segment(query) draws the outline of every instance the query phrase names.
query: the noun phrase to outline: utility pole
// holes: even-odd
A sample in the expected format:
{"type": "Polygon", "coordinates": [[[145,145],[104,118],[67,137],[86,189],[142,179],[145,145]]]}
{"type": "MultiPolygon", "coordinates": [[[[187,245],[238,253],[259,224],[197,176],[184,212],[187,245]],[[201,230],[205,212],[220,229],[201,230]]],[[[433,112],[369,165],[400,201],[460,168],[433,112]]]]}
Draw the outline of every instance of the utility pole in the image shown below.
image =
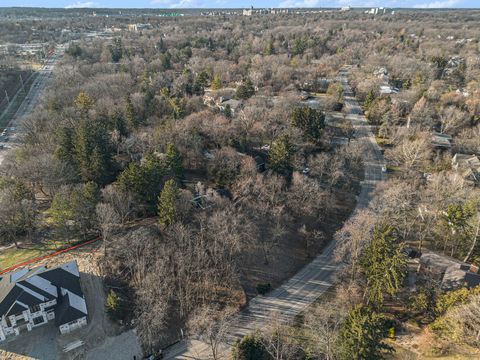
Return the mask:
{"type": "Polygon", "coordinates": [[[26,92],[25,89],[23,79],[21,73],[20,75],[20,79],[23,91],[26,92]]]}
{"type": "Polygon", "coordinates": [[[10,104],[10,100],[8,95],[7,90],[5,90],[5,94],[7,99],[8,104],[10,104]]]}

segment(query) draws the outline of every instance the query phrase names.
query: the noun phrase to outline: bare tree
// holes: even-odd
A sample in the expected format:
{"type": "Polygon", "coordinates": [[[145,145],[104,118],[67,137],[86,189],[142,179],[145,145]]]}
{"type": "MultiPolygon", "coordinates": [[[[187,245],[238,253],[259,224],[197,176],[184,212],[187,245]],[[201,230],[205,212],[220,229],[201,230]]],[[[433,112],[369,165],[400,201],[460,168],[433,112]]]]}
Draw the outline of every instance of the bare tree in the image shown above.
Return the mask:
{"type": "Polygon", "coordinates": [[[343,227],[335,235],[337,243],[335,251],[335,257],[337,261],[344,261],[348,263],[352,281],[354,281],[359,270],[359,262],[363,248],[370,239],[371,235],[376,223],[376,218],[374,214],[367,209],[364,209],[359,211],[345,223],[343,227]]]}
{"type": "Polygon", "coordinates": [[[294,355],[298,348],[294,341],[295,336],[294,331],[296,331],[281,320],[281,314],[277,312],[269,314],[269,322],[266,328],[262,331],[260,339],[266,351],[273,360],[287,360],[293,358],[294,355]]]}
{"type": "Polygon", "coordinates": [[[222,358],[222,345],[225,345],[228,338],[228,329],[232,322],[232,315],[237,311],[233,308],[226,308],[221,310],[215,306],[204,306],[195,311],[190,318],[187,325],[189,330],[189,334],[195,338],[209,345],[211,352],[212,359],[215,360],[222,358]]]}
{"type": "Polygon", "coordinates": [[[104,244],[104,255],[106,256],[107,243],[115,229],[120,223],[120,217],[112,205],[105,203],[99,203],[96,207],[96,213],[104,244]]]}
{"type": "Polygon", "coordinates": [[[336,348],[340,333],[340,330],[347,313],[347,308],[335,301],[321,304],[312,308],[311,310],[306,313],[304,326],[309,332],[312,345],[317,356],[330,360],[334,359],[337,352],[336,348]]]}
{"type": "Polygon", "coordinates": [[[111,205],[112,208],[118,216],[120,223],[124,224],[129,218],[133,212],[133,198],[131,194],[122,191],[113,185],[107,185],[102,191],[102,195],[105,202],[111,205]]]}

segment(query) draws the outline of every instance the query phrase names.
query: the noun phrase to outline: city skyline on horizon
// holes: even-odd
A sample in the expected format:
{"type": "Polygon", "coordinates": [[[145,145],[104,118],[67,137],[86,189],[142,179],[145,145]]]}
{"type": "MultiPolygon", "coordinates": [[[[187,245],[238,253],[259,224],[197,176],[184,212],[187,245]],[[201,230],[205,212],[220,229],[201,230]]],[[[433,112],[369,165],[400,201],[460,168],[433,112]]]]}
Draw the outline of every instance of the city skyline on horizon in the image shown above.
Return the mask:
{"type": "Polygon", "coordinates": [[[380,7],[393,8],[432,9],[463,9],[461,8],[470,9],[478,8],[477,0],[407,0],[403,1],[395,0],[387,0],[383,1],[379,0],[264,0],[258,1],[253,4],[250,0],[245,1],[227,0],[140,0],[133,2],[126,0],[120,0],[116,1],[112,0],[5,0],[1,7],[30,7],[53,8],[63,8],[67,9],[78,8],[115,8],[160,9],[229,8],[248,8],[252,6],[255,8],[340,8],[348,6],[362,8],[380,7]]]}

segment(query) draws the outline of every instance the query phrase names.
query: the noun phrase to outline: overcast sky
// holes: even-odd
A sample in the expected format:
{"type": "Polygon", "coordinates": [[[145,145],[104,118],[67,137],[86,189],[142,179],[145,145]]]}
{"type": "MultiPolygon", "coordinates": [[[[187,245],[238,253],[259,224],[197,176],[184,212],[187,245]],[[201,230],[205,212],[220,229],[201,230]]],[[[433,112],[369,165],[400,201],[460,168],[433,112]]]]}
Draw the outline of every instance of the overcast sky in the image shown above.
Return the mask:
{"type": "Polygon", "coordinates": [[[242,0],[238,1],[232,0],[129,0],[0,0],[0,6],[4,7],[15,6],[50,7],[68,8],[83,7],[147,8],[216,8],[220,7],[231,8],[248,7],[252,5],[255,7],[340,7],[348,5],[358,7],[369,7],[373,6],[394,7],[427,8],[478,8],[480,5],[480,0],[268,0],[254,1],[242,0]]]}

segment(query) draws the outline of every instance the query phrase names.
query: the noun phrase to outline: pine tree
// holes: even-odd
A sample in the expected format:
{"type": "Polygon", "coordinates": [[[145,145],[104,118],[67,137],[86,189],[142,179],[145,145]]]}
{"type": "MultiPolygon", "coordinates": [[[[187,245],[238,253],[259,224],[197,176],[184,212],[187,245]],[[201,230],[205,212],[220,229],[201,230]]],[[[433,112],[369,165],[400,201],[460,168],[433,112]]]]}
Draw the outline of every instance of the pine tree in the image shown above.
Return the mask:
{"type": "Polygon", "coordinates": [[[129,96],[126,96],[125,100],[126,102],[126,118],[128,123],[130,127],[135,129],[139,126],[140,122],[137,116],[136,115],[134,107],[131,100],[129,96]]]}
{"type": "Polygon", "coordinates": [[[224,113],[225,117],[230,119],[231,118],[233,117],[233,114],[230,104],[228,104],[225,106],[224,113]]]}
{"type": "Polygon", "coordinates": [[[114,168],[113,157],[113,151],[107,131],[101,124],[95,121],[86,119],[80,123],[76,130],[73,141],[75,159],[79,166],[80,175],[84,181],[94,181],[99,184],[106,184],[112,177],[114,168]]]}
{"type": "Polygon", "coordinates": [[[325,125],[325,115],[321,111],[313,109],[309,107],[305,106],[306,107],[295,108],[292,113],[292,124],[297,127],[301,129],[304,133],[305,138],[316,142],[320,141],[322,136],[325,125]]]}
{"type": "Polygon", "coordinates": [[[116,63],[120,61],[123,56],[123,48],[122,43],[120,38],[117,38],[113,40],[113,45],[110,45],[109,49],[111,54],[112,61],[116,63]]]}
{"type": "Polygon", "coordinates": [[[245,100],[249,98],[254,95],[255,91],[253,84],[250,79],[246,79],[242,84],[237,87],[236,92],[236,98],[241,99],[245,100]]]}
{"type": "Polygon", "coordinates": [[[222,84],[221,77],[219,75],[215,75],[213,79],[211,84],[211,88],[214,90],[218,90],[222,88],[222,84]]]}
{"type": "Polygon", "coordinates": [[[269,159],[270,167],[276,172],[281,174],[288,175],[292,172],[292,157],[294,152],[294,148],[291,143],[288,135],[283,135],[275,140],[272,144],[269,155],[269,159]]]}
{"type": "Polygon", "coordinates": [[[161,191],[164,177],[169,173],[168,166],[166,162],[166,157],[162,158],[153,153],[148,153],[142,160],[141,162],[131,162],[123,172],[119,176],[117,180],[117,184],[122,191],[131,193],[137,196],[139,201],[146,203],[153,212],[159,195],[161,191]]]}
{"type": "Polygon", "coordinates": [[[158,199],[158,210],[159,220],[160,224],[164,226],[168,226],[172,224],[175,220],[176,216],[176,202],[178,195],[178,189],[175,180],[171,179],[166,181],[164,186],[158,199]]]}
{"type": "Polygon", "coordinates": [[[180,119],[184,117],[185,115],[185,100],[182,98],[174,97],[169,99],[169,103],[172,109],[172,115],[174,119],[180,119]]]}
{"type": "Polygon", "coordinates": [[[205,71],[201,71],[203,72],[200,72],[196,79],[193,87],[194,92],[198,95],[199,95],[203,94],[204,90],[204,89],[208,84],[209,75],[205,71]]]}
{"type": "Polygon", "coordinates": [[[74,158],[74,154],[73,137],[74,133],[73,129],[65,127],[60,127],[56,132],[57,144],[57,148],[55,152],[55,156],[59,159],[63,161],[68,164],[73,164],[75,160],[74,158]]]}
{"type": "Polygon", "coordinates": [[[171,173],[177,177],[178,178],[182,178],[183,174],[183,171],[182,158],[176,147],[172,144],[167,144],[166,151],[166,157],[167,165],[171,173]]]}
{"type": "Polygon", "coordinates": [[[387,335],[385,324],[385,320],[383,316],[357,304],[349,313],[340,333],[340,338],[338,344],[342,359],[357,360],[372,360],[383,359],[386,352],[391,352],[394,350],[382,341],[387,335]]]}
{"type": "Polygon", "coordinates": [[[270,39],[266,46],[265,47],[265,52],[264,50],[265,55],[273,55],[275,52],[273,40],[274,39],[270,39]]]}
{"type": "Polygon", "coordinates": [[[90,109],[92,108],[94,103],[92,98],[87,95],[84,91],[81,91],[76,98],[74,102],[75,107],[80,111],[85,114],[87,114],[90,109]]]}
{"type": "Polygon", "coordinates": [[[367,284],[365,292],[369,303],[379,307],[383,304],[384,298],[384,292],[392,296],[396,294],[401,287],[406,274],[407,258],[403,250],[404,246],[397,243],[397,237],[395,229],[389,226],[381,226],[375,228],[371,242],[365,249],[362,255],[361,264],[362,268],[367,280],[367,284]]]}

